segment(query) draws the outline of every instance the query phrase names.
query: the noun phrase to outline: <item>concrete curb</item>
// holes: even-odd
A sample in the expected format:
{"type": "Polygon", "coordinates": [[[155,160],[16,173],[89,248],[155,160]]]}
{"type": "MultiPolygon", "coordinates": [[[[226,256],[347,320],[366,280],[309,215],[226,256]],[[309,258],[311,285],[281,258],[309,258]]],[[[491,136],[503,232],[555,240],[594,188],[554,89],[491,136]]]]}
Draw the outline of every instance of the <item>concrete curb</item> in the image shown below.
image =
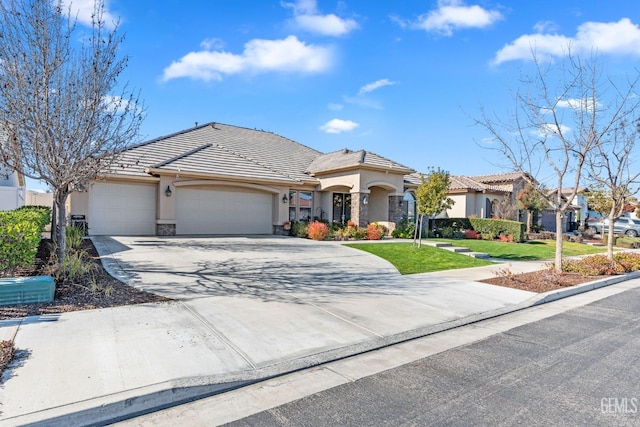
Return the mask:
{"type": "Polygon", "coordinates": [[[283,375],[401,343],[528,308],[640,277],[639,271],[536,295],[520,303],[437,324],[431,325],[321,353],[311,355],[251,370],[218,375],[180,378],[100,397],[1,420],[0,425],[94,425],[102,425],[116,422],[186,403],[283,375]]]}

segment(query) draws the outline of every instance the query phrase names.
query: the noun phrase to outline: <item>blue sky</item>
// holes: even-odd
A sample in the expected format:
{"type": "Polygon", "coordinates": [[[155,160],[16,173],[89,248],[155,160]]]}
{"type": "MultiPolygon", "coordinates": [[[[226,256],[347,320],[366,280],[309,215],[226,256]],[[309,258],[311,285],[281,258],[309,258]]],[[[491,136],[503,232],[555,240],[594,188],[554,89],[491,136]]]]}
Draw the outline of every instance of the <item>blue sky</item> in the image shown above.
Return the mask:
{"type": "MultiPolygon", "coordinates": [[[[274,132],[326,153],[343,148],[370,150],[420,171],[437,166],[459,176],[502,172],[496,153],[477,146],[487,133],[472,123],[471,117],[479,117],[479,107],[505,115],[513,104],[513,93],[518,87],[520,71],[527,68],[533,45],[538,54],[552,60],[558,59],[567,43],[571,43],[575,52],[588,52],[597,47],[612,74],[633,73],[640,63],[640,2],[633,0],[564,0],[560,1],[424,0],[381,1],[361,0],[262,0],[258,1],[228,0],[107,0],[107,13],[120,20],[120,31],[127,33],[121,52],[130,56],[129,66],[120,79],[139,89],[149,113],[141,129],[145,140],[213,121],[274,132]]],[[[73,0],[82,21],[94,0],[73,0]]]]}

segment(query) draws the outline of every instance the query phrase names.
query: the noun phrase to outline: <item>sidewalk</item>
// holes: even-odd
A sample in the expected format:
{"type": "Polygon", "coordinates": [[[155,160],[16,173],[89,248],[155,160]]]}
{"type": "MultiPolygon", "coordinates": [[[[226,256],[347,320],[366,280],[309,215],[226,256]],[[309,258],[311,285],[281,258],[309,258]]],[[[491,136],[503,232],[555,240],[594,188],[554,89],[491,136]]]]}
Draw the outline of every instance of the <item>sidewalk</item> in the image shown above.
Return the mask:
{"type": "Polygon", "coordinates": [[[184,300],[163,304],[150,304],[75,312],[0,322],[0,339],[14,338],[17,354],[0,387],[0,425],[14,425],[32,423],[78,425],[122,419],[132,415],[207,396],[254,382],[511,312],[540,303],[625,280],[630,277],[617,277],[545,294],[538,294],[475,282],[492,276],[497,269],[506,267],[515,273],[539,270],[545,263],[511,262],[492,266],[407,276],[385,276],[384,281],[356,285],[340,292],[290,293],[281,298],[254,298],[226,295],[184,300]]]}

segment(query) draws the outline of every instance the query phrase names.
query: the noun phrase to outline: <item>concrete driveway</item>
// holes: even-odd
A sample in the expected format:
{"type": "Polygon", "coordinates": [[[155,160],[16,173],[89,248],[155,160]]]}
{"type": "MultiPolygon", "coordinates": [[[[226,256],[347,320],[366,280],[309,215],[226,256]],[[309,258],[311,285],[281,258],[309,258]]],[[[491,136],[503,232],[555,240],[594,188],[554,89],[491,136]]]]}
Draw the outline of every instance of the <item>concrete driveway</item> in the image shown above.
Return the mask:
{"type": "Polygon", "coordinates": [[[391,265],[372,255],[334,243],[282,237],[170,237],[98,237],[93,240],[105,263],[114,275],[139,288],[176,299],[170,303],[133,305],[0,322],[0,339],[13,339],[21,355],[0,386],[0,424],[21,425],[44,419],[59,425],[92,424],[84,418],[98,414],[105,420],[202,396],[260,379],[334,360],[529,306],[537,301],[533,293],[471,281],[477,269],[467,269],[466,276],[455,277],[431,274],[401,276],[391,265]]]}
{"type": "Polygon", "coordinates": [[[92,238],[110,272],[129,284],[153,293],[180,300],[217,296],[232,296],[236,295],[259,298],[266,301],[291,300],[302,294],[306,296],[354,292],[377,293],[391,280],[400,276],[397,270],[389,263],[373,255],[332,242],[319,242],[303,239],[272,236],[224,237],[112,237],[99,236],[92,238]]]}

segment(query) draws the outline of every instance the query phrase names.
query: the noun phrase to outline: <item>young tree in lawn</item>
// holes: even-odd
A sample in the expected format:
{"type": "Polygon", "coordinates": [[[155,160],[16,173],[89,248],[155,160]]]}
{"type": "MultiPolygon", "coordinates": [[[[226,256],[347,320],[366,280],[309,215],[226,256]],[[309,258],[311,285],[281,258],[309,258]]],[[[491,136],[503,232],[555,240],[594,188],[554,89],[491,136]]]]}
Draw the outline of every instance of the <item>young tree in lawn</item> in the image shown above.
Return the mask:
{"type": "Polygon", "coordinates": [[[556,62],[541,60],[533,53],[533,71],[522,79],[521,86],[515,96],[514,114],[507,119],[489,115],[483,110],[481,118],[474,120],[489,132],[501,153],[515,169],[535,177],[543,165],[551,177],[549,204],[555,213],[556,232],[555,271],[562,271],[562,222],[566,212],[579,190],[583,171],[589,155],[599,152],[599,147],[606,141],[613,129],[635,118],[640,98],[635,95],[637,77],[619,87],[612,78],[603,75],[600,62],[596,56],[591,56],[586,60],[568,51],[564,59],[556,62]],[[570,188],[569,192],[563,197],[563,188],[570,188]]]}
{"type": "Polygon", "coordinates": [[[544,190],[536,188],[533,184],[527,183],[527,185],[518,193],[516,197],[519,208],[523,209],[527,211],[526,233],[531,233],[532,218],[533,214],[542,210],[548,206],[548,202],[544,195],[544,190]]]}
{"type": "Polygon", "coordinates": [[[450,185],[450,180],[449,173],[439,169],[437,170],[432,170],[428,173],[426,179],[423,175],[422,181],[416,192],[416,208],[419,216],[414,237],[414,245],[418,237],[418,245],[421,246],[422,229],[424,216],[426,215],[428,221],[427,228],[429,232],[429,218],[442,212],[452,207],[455,202],[447,196],[448,189],[450,185]]]}
{"type": "Polygon", "coordinates": [[[117,23],[105,21],[104,0],[96,0],[90,26],[78,26],[70,8],[66,10],[60,0],[1,0],[0,5],[0,126],[9,136],[0,148],[0,161],[28,177],[45,182],[52,189],[57,216],[57,225],[52,234],[56,241],[58,260],[63,263],[66,249],[65,230],[66,211],[65,202],[72,191],[83,188],[100,173],[110,168],[117,152],[136,139],[144,113],[138,94],[130,91],[126,85],[119,86],[117,80],[126,67],[128,58],[117,53],[124,38],[117,33],[117,23]]]}

